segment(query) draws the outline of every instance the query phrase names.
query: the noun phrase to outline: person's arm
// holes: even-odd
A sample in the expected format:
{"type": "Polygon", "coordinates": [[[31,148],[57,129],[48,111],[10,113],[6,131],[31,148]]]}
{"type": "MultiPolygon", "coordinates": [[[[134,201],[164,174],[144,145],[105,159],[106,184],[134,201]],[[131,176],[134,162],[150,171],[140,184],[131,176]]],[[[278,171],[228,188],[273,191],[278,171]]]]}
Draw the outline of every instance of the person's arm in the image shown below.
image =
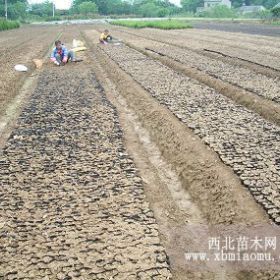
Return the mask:
{"type": "Polygon", "coordinates": [[[63,62],[66,63],[68,59],[68,51],[66,47],[63,47],[63,62]]]}
{"type": "Polygon", "coordinates": [[[102,32],[99,39],[101,41],[99,42],[104,42],[104,34],[102,32]]]}
{"type": "Polygon", "coordinates": [[[55,62],[56,60],[55,56],[56,54],[56,48],[54,48],[51,55],[51,61],[55,62]]]}

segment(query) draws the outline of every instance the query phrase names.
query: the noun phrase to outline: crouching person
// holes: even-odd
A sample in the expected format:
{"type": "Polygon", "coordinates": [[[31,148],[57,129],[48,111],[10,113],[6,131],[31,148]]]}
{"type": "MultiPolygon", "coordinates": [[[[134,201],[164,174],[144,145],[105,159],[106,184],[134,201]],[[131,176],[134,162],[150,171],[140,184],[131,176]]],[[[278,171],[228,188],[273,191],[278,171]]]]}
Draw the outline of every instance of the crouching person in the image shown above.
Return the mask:
{"type": "Polygon", "coordinates": [[[112,40],[112,36],[110,35],[108,30],[106,29],[107,30],[103,30],[105,31],[101,33],[99,40],[101,44],[106,44],[110,41],[109,40],[111,41],[112,40]]]}
{"type": "Polygon", "coordinates": [[[65,64],[71,60],[73,62],[75,61],[74,52],[72,51],[68,51],[66,47],[62,44],[60,40],[56,40],[58,41],[55,41],[55,47],[52,52],[51,57],[51,61],[55,64],[59,66],[65,64]]]}

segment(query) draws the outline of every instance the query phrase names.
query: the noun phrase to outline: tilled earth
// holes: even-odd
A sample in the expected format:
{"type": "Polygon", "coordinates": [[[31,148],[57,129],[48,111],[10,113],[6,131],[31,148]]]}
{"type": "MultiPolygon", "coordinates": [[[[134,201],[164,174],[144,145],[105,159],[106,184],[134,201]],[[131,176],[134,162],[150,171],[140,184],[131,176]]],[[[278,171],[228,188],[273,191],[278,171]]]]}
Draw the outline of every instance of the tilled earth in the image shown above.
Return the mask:
{"type": "MultiPolygon", "coordinates": [[[[195,207],[208,211],[224,224],[242,220],[248,226],[251,222],[250,217],[256,215],[256,221],[268,222],[266,212],[275,223],[280,224],[280,203],[279,188],[280,154],[279,149],[280,131],[278,126],[264,119],[255,112],[235,103],[212,88],[173,69],[125,45],[94,46],[98,54],[84,55],[84,62],[63,67],[45,66],[39,77],[38,84],[18,119],[14,129],[0,155],[0,279],[155,279],[170,279],[172,273],[175,279],[221,279],[279,279],[279,274],[270,272],[251,274],[246,271],[226,275],[224,269],[213,274],[186,274],[187,266],[177,270],[175,258],[169,254],[171,265],[164,248],[168,248],[168,232],[162,229],[171,225],[170,206],[177,201],[172,199],[170,193],[164,196],[164,181],[157,181],[163,191],[156,199],[163,198],[164,207],[159,207],[154,195],[139,163],[145,155],[130,157],[124,143],[132,149],[131,141],[140,141],[139,145],[147,146],[148,140],[128,140],[125,125],[120,123],[118,112],[107,98],[106,93],[111,101],[119,94],[131,101],[124,92],[110,92],[100,78],[110,67],[117,72],[124,70],[126,76],[130,75],[127,87],[132,86],[133,96],[138,101],[145,96],[141,90],[157,105],[154,113],[172,122],[184,130],[188,126],[189,139],[197,139],[203,152],[215,154],[215,158],[229,173],[225,176],[236,189],[231,189],[214,174],[219,188],[209,185],[202,172],[190,176],[188,185],[197,180],[201,198],[180,195],[180,205],[189,205],[185,198],[192,199],[195,207]],[[265,210],[255,202],[249,193],[247,200],[235,201],[244,189],[239,178],[265,210]],[[208,195],[207,188],[213,193],[215,206],[199,205],[208,195]],[[149,194],[146,198],[143,185],[149,194]],[[100,63],[98,67],[90,63],[100,63]],[[232,195],[235,199],[226,200],[232,195]]],[[[268,37],[206,31],[202,30],[175,31],[145,30],[134,31],[126,28],[112,27],[116,35],[143,48],[148,48],[190,67],[273,101],[273,107],[279,100],[279,41],[268,37]],[[225,58],[221,55],[205,52],[204,48],[227,53],[238,58],[225,58]],[[248,58],[251,62],[240,64],[239,58],[248,58]]],[[[71,42],[73,38],[80,38],[80,32],[91,27],[64,26],[25,28],[31,32],[23,36],[16,31],[9,31],[0,40],[7,59],[3,55],[0,65],[6,71],[0,84],[0,111],[16,95],[24,76],[14,74],[13,65],[18,62],[31,64],[33,58],[42,57],[52,40],[64,30],[63,41],[71,42]],[[11,51],[10,46],[14,46],[16,54],[11,51]]],[[[191,162],[203,171],[206,167],[207,155],[200,156],[191,162]]],[[[170,142],[163,129],[160,135],[160,145],[165,147],[162,153],[170,149],[170,142]]],[[[178,227],[192,220],[190,211],[179,219],[173,218],[178,227]]],[[[84,32],[86,42],[99,40],[97,31],[84,32]]],[[[176,152],[193,150],[192,141],[185,150],[175,141],[176,152]]],[[[178,158],[183,169],[194,171],[183,158],[178,158]]],[[[182,137],[170,126],[169,137],[182,137]]],[[[124,76],[116,74],[114,81],[119,81],[124,76]]],[[[178,244],[174,244],[174,250],[182,250],[178,244]]]]}
{"type": "Polygon", "coordinates": [[[193,68],[195,68],[202,72],[214,77],[252,92],[258,95],[279,103],[280,101],[280,77],[269,77],[263,74],[257,73],[250,69],[221,61],[219,58],[211,58],[193,51],[162,43],[142,38],[139,38],[135,36],[118,33],[121,39],[125,39],[137,46],[151,51],[157,53],[162,56],[166,56],[174,60],[193,68]]]}
{"type": "Polygon", "coordinates": [[[128,155],[123,144],[123,137],[116,110],[106,98],[102,88],[89,68],[76,65],[67,66],[62,69],[53,67],[45,70],[41,75],[36,89],[29,103],[20,115],[15,129],[11,135],[0,157],[1,186],[0,191],[0,248],[1,252],[0,269],[0,279],[157,279],[169,279],[170,275],[166,254],[159,240],[157,224],[144,196],[142,182],[132,160],[128,155]]]}
{"type": "Polygon", "coordinates": [[[197,22],[193,24],[195,28],[203,29],[218,30],[222,31],[242,33],[255,34],[266,36],[272,36],[279,37],[280,35],[280,31],[278,27],[274,26],[265,25],[257,24],[250,24],[242,23],[238,24],[234,23],[229,23],[223,22],[225,23],[218,22],[220,23],[210,22],[205,23],[203,22],[197,22]]]}
{"type": "Polygon", "coordinates": [[[232,168],[252,193],[257,201],[263,205],[267,212],[276,223],[280,223],[279,176],[279,148],[280,132],[278,127],[265,120],[255,113],[219,94],[212,89],[176,72],[132,49],[123,45],[121,46],[108,46],[102,50],[148,91],[162,104],[166,106],[182,121],[198,135],[212,148],[218,153],[223,161],[232,168]]]}
{"type": "Polygon", "coordinates": [[[63,29],[63,27],[47,27],[34,26],[30,27],[24,27],[17,30],[12,30],[3,32],[3,36],[0,37],[0,42],[1,44],[0,49],[1,53],[0,62],[1,77],[0,84],[0,116],[4,114],[8,104],[16,97],[22,84],[28,75],[35,67],[35,66],[31,59],[43,59],[53,42],[59,35],[59,34],[63,29]],[[20,73],[15,71],[13,67],[17,64],[23,64],[27,66],[29,70],[28,73],[20,73]]]}
{"type": "Polygon", "coordinates": [[[223,33],[221,38],[215,36],[215,32],[205,31],[190,30],[184,31],[172,30],[167,33],[163,30],[149,29],[144,29],[135,31],[127,28],[117,28],[115,29],[120,30],[125,33],[131,34],[161,42],[172,44],[180,47],[202,52],[206,50],[215,52],[219,52],[227,56],[230,56],[236,59],[247,60],[254,64],[258,64],[275,69],[276,71],[280,71],[280,66],[277,58],[279,58],[279,39],[267,37],[255,38],[255,43],[250,42],[241,36],[237,39],[232,33],[223,33]],[[261,44],[262,40],[267,43],[261,44]]]}

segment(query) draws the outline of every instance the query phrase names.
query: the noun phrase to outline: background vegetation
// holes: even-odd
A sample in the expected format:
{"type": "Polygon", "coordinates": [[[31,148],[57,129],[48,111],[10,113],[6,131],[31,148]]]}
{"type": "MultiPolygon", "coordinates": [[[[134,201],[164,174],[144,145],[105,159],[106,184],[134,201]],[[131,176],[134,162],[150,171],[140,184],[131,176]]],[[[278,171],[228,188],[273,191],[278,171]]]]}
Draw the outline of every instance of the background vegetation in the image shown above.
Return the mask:
{"type": "MultiPolygon", "coordinates": [[[[55,17],[52,17],[53,9],[52,2],[47,0],[42,3],[29,5],[27,0],[8,0],[8,16],[9,20],[16,20],[21,22],[36,21],[44,21],[69,19],[80,19],[95,18],[109,16],[113,18],[130,17],[158,17],[195,16],[215,18],[231,18],[240,17],[238,10],[244,3],[247,5],[262,5],[266,7],[266,11],[244,15],[246,17],[259,18],[263,19],[280,18],[280,8],[272,9],[280,0],[232,0],[233,9],[222,6],[215,7],[201,13],[196,13],[197,7],[203,7],[203,0],[181,0],[181,8],[169,2],[169,0],[74,0],[70,10],[56,10],[55,17]]],[[[0,18],[5,17],[4,0],[0,0],[0,18]]]]}
{"type": "Polygon", "coordinates": [[[8,21],[4,19],[0,19],[0,31],[6,30],[10,29],[19,28],[20,26],[19,22],[15,21],[8,21]]]}
{"type": "Polygon", "coordinates": [[[228,8],[229,7],[223,5],[219,5],[212,8],[208,9],[203,12],[199,13],[200,18],[201,17],[218,18],[235,18],[238,16],[236,11],[234,9],[228,8]]]}
{"type": "MultiPolygon", "coordinates": [[[[22,20],[26,19],[27,15],[27,12],[28,4],[27,0],[8,0],[8,18],[11,20],[22,20]]],[[[4,0],[0,0],[0,17],[4,18],[5,14],[5,9],[4,0]]]]}
{"type": "MultiPolygon", "coordinates": [[[[279,0],[231,0],[232,4],[232,7],[235,8],[241,7],[243,4],[243,3],[248,6],[251,5],[261,5],[269,9],[273,8],[275,5],[279,3],[279,0]]],[[[188,11],[196,12],[197,7],[203,7],[204,0],[181,0],[182,9],[188,11]]]]}

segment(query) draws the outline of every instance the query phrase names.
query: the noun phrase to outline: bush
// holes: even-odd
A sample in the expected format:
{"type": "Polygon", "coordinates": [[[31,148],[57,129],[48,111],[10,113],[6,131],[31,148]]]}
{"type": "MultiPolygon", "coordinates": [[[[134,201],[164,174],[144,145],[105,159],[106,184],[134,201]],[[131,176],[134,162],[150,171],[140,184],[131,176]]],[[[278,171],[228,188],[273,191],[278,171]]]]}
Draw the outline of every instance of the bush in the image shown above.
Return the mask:
{"type": "Polygon", "coordinates": [[[19,22],[15,21],[8,21],[4,19],[0,19],[0,31],[11,29],[19,28],[20,26],[19,22]]]}
{"type": "Polygon", "coordinates": [[[138,14],[143,17],[158,17],[158,12],[159,8],[153,3],[152,2],[150,3],[146,3],[140,6],[138,10],[138,14]]]}
{"type": "Polygon", "coordinates": [[[201,17],[218,18],[234,18],[237,16],[235,11],[232,9],[227,7],[227,6],[222,5],[218,5],[204,11],[199,14],[201,17]]]}
{"type": "Polygon", "coordinates": [[[50,22],[53,21],[58,21],[63,20],[62,17],[57,16],[53,17],[50,16],[50,17],[41,18],[42,21],[50,22]]]}
{"type": "Polygon", "coordinates": [[[280,7],[276,7],[271,10],[271,11],[273,15],[274,18],[280,18],[280,7]]]}
{"type": "Polygon", "coordinates": [[[143,2],[135,11],[136,14],[141,17],[146,17],[150,18],[155,17],[166,17],[176,13],[177,12],[176,8],[166,6],[162,5],[159,5],[160,1],[157,2],[159,3],[152,1],[143,1],[143,2]]]}
{"type": "Polygon", "coordinates": [[[27,16],[27,11],[26,13],[27,7],[26,3],[20,2],[19,1],[13,4],[8,6],[8,14],[10,19],[13,20],[25,20],[27,16]]]}
{"type": "Polygon", "coordinates": [[[186,11],[179,13],[173,17],[177,18],[175,17],[187,18],[191,18],[195,17],[195,13],[186,11]]]}
{"type": "Polygon", "coordinates": [[[150,28],[167,29],[165,30],[174,29],[181,29],[192,28],[192,27],[188,22],[181,20],[164,20],[150,21],[142,20],[144,21],[130,20],[116,20],[118,21],[114,21],[110,22],[111,24],[133,28],[150,28]]]}
{"type": "Polygon", "coordinates": [[[98,9],[96,4],[92,2],[85,2],[81,3],[78,7],[78,10],[80,14],[86,15],[91,14],[96,14],[98,13],[98,9]]]}

